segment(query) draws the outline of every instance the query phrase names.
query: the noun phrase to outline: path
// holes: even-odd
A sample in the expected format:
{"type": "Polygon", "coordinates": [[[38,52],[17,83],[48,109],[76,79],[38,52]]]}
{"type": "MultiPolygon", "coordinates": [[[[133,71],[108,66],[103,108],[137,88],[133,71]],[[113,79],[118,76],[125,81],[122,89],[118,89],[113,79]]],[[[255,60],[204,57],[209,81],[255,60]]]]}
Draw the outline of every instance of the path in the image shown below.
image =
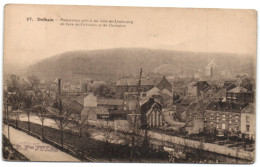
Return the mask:
{"type": "MultiPolygon", "coordinates": [[[[81,160],[79,160],[66,153],[62,152],[62,151],[31,136],[21,131],[15,129],[9,126],[10,130],[10,141],[17,150],[18,151],[32,161],[70,161],[77,162],[81,160]]],[[[7,125],[3,125],[3,133],[7,138],[8,134],[8,129],[7,125]]]]}

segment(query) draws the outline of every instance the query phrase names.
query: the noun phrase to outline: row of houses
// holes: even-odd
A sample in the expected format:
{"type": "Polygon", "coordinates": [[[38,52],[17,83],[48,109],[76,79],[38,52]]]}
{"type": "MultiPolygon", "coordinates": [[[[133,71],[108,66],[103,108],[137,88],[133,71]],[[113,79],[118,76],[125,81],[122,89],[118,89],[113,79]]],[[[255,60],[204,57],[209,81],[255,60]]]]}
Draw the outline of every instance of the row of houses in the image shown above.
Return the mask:
{"type": "Polygon", "coordinates": [[[254,91],[252,91],[252,84],[247,80],[246,84],[243,82],[235,83],[237,82],[229,82],[225,83],[223,87],[212,86],[206,82],[193,83],[189,86],[192,87],[188,90],[189,94],[186,98],[181,99],[177,106],[177,114],[179,119],[186,122],[186,130],[190,133],[198,133],[203,130],[212,133],[216,133],[221,136],[225,134],[232,135],[236,135],[241,134],[246,137],[250,137],[250,138],[255,136],[255,114],[254,95],[254,91]]]}

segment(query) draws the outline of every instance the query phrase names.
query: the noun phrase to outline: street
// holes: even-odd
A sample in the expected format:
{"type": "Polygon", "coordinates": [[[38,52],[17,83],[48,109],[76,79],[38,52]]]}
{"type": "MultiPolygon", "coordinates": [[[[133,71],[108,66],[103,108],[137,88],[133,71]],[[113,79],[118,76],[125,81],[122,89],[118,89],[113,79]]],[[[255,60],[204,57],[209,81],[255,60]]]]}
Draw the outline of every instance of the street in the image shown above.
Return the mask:
{"type": "MultiPolygon", "coordinates": [[[[81,161],[65,153],[60,150],[33,137],[25,133],[15,129],[9,126],[10,130],[10,141],[13,145],[14,148],[25,156],[32,161],[69,161],[78,162],[81,161]]],[[[8,134],[8,126],[4,124],[3,129],[3,133],[7,138],[8,134]]]]}

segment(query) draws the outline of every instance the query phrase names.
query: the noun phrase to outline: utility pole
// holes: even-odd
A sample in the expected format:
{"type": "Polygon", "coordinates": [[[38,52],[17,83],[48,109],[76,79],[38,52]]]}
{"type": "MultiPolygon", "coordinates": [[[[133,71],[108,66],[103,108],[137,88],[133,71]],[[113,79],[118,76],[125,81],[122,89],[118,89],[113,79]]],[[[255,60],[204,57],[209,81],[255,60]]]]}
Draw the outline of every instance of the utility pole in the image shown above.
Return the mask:
{"type": "Polygon", "coordinates": [[[141,112],[140,111],[140,105],[139,101],[140,91],[141,79],[142,73],[142,69],[141,67],[140,74],[138,83],[137,94],[137,99],[136,108],[134,116],[134,124],[132,138],[132,142],[131,157],[131,161],[133,161],[134,152],[135,148],[135,140],[136,132],[138,127],[137,126],[137,111],[141,112]]]}
{"type": "Polygon", "coordinates": [[[61,134],[61,146],[63,149],[63,133],[62,120],[61,115],[62,117],[62,109],[61,94],[61,79],[58,79],[58,102],[59,116],[60,120],[61,134]]]}

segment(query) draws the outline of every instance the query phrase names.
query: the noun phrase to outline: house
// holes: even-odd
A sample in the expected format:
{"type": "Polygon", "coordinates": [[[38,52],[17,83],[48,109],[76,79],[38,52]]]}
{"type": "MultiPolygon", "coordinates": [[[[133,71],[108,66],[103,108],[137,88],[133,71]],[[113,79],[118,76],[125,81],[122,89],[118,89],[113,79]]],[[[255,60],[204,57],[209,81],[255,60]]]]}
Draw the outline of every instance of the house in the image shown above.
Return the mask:
{"type": "Polygon", "coordinates": [[[247,104],[242,104],[229,102],[213,101],[206,106],[206,107],[204,111],[204,126],[205,130],[212,133],[216,131],[219,136],[223,135],[228,132],[230,136],[231,135],[236,135],[240,133],[241,129],[241,110],[247,106],[247,104]]]}
{"type": "Polygon", "coordinates": [[[140,106],[141,114],[141,119],[142,127],[148,127],[146,126],[153,128],[158,127],[162,127],[164,124],[164,120],[162,110],[162,106],[156,99],[152,98],[146,98],[141,101],[141,108],[140,106]]]}
{"type": "Polygon", "coordinates": [[[244,136],[246,138],[255,139],[255,127],[256,125],[255,104],[251,103],[249,105],[242,109],[241,114],[241,130],[242,136],[244,136]]]}
{"type": "Polygon", "coordinates": [[[139,104],[138,100],[137,96],[138,97],[137,93],[125,93],[124,101],[124,105],[123,107],[124,111],[130,111],[135,112],[140,104],[139,104]]]}
{"type": "MultiPolygon", "coordinates": [[[[138,79],[134,79],[125,78],[118,80],[116,84],[116,98],[119,99],[123,99],[124,97],[124,93],[130,92],[135,93],[133,92],[138,92],[138,84],[139,80],[138,79]]],[[[140,88],[139,92],[146,92],[152,88],[154,87],[154,86],[151,80],[147,79],[142,79],[141,81],[140,88]]]]}
{"type": "Polygon", "coordinates": [[[82,112],[86,114],[87,113],[89,113],[89,119],[95,120],[96,119],[101,119],[108,118],[110,119],[118,117],[116,115],[117,113],[119,118],[126,118],[127,113],[124,113],[123,110],[123,100],[119,99],[100,99],[96,97],[93,93],[91,93],[85,97],[84,100],[84,108],[82,112]]]}
{"type": "Polygon", "coordinates": [[[93,120],[95,121],[99,119],[108,119],[109,117],[109,113],[107,109],[103,107],[84,107],[82,111],[81,110],[81,115],[84,116],[85,116],[89,119],[87,120],[93,120]]]}
{"type": "Polygon", "coordinates": [[[123,102],[125,102],[121,99],[113,99],[101,98],[97,98],[97,106],[101,106],[108,109],[109,111],[112,110],[117,110],[122,111],[123,109],[123,102]]]}
{"type": "Polygon", "coordinates": [[[165,76],[163,76],[163,78],[161,80],[156,86],[158,89],[163,90],[165,89],[169,91],[170,92],[172,92],[172,87],[171,83],[167,80],[165,76]]]}
{"type": "Polygon", "coordinates": [[[192,82],[188,84],[188,96],[198,97],[202,96],[203,91],[204,91],[209,88],[210,85],[205,81],[199,81],[197,82],[192,82]]]}
{"type": "Polygon", "coordinates": [[[85,97],[84,100],[84,107],[97,107],[97,97],[93,95],[95,94],[91,93],[85,97]]]}
{"type": "Polygon", "coordinates": [[[203,131],[204,127],[204,110],[207,104],[207,103],[200,101],[198,102],[194,102],[189,105],[186,111],[186,128],[185,128],[189,134],[198,134],[199,132],[203,131]]]}
{"type": "Polygon", "coordinates": [[[171,93],[168,89],[164,89],[160,90],[159,88],[155,87],[146,92],[146,97],[151,98],[151,97],[157,99],[162,104],[164,108],[171,107],[172,107],[173,103],[173,96],[172,91],[171,93]]]}
{"type": "Polygon", "coordinates": [[[239,86],[236,87],[226,92],[226,97],[227,101],[234,102],[245,103],[249,103],[254,101],[254,96],[252,91],[250,91],[247,89],[243,87],[239,86]]]}
{"type": "Polygon", "coordinates": [[[188,93],[187,94],[188,87],[187,89],[187,84],[184,82],[174,82],[173,87],[173,93],[180,98],[182,98],[186,97],[188,93]]]}
{"type": "Polygon", "coordinates": [[[176,118],[180,121],[186,121],[186,116],[187,116],[186,112],[187,112],[189,106],[193,103],[197,101],[198,100],[194,97],[187,96],[189,97],[184,97],[186,98],[181,99],[177,102],[176,102],[175,106],[176,104],[176,118]]]}
{"type": "Polygon", "coordinates": [[[146,121],[146,123],[148,126],[152,128],[157,127],[162,127],[164,124],[163,120],[163,116],[161,108],[157,103],[154,103],[151,107],[146,113],[145,115],[147,123],[146,121]]]}
{"type": "Polygon", "coordinates": [[[213,86],[208,87],[208,89],[204,90],[202,95],[204,96],[202,97],[204,101],[209,101],[223,99],[226,97],[226,91],[224,87],[217,87],[217,85],[213,85],[213,86]]]}

